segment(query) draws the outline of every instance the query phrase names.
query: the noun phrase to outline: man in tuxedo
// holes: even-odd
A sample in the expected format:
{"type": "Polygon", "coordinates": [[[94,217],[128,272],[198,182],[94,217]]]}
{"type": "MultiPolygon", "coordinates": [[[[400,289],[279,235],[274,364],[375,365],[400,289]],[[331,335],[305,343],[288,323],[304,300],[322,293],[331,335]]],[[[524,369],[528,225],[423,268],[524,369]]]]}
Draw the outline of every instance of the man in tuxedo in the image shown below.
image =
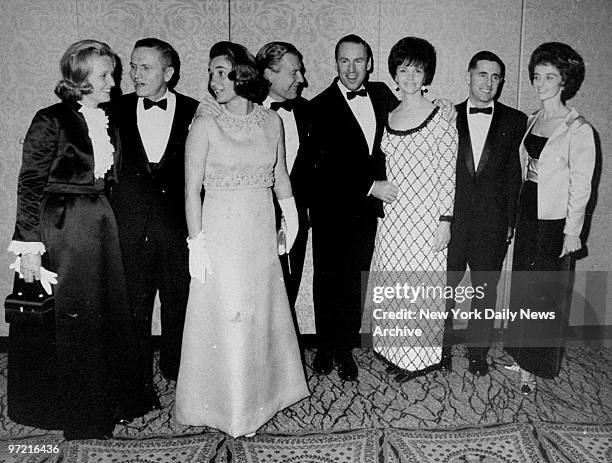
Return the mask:
{"type": "Polygon", "coordinates": [[[122,96],[115,109],[120,130],[122,157],[119,169],[119,181],[112,193],[112,201],[118,225],[120,241],[132,307],[138,332],[141,366],[148,392],[150,408],[158,408],[160,404],[153,386],[153,352],[151,340],[151,323],[155,294],[159,290],[161,305],[161,327],[160,370],[167,380],[176,380],[180,361],[182,334],[190,280],[188,265],[187,231],[184,207],[184,146],[190,124],[198,104],[196,100],[173,91],[179,78],[180,68],[179,56],[170,44],[155,38],[146,38],[136,42],[130,61],[130,75],[136,92],[122,96]]]}
{"type": "MultiPolygon", "coordinates": [[[[312,180],[311,161],[306,152],[306,145],[310,124],[309,101],[300,96],[300,92],[305,82],[304,73],[303,57],[293,44],[283,42],[270,42],[263,46],[256,55],[257,65],[269,86],[263,105],[277,111],[283,122],[285,134],[285,144],[287,168],[290,174],[291,184],[298,212],[299,228],[298,234],[289,254],[281,254],[280,259],[285,283],[296,331],[299,334],[295,305],[301,281],[308,237],[309,222],[307,209],[309,184],[312,180]]],[[[276,215],[280,222],[280,208],[275,200],[276,215]]]]}
{"type": "MultiPolygon", "coordinates": [[[[480,51],[473,56],[469,63],[466,78],[469,90],[469,98],[457,106],[458,152],[456,174],[456,188],[453,221],[451,228],[451,238],[448,249],[448,284],[457,287],[469,265],[472,286],[484,288],[484,297],[471,299],[471,313],[483,315],[481,319],[469,319],[466,338],[470,372],[478,377],[488,374],[487,353],[489,349],[494,320],[484,318],[484,309],[495,309],[497,294],[496,290],[507,247],[512,237],[521,182],[521,170],[518,149],[526,128],[526,116],[521,112],[495,101],[504,78],[505,66],[501,59],[491,51],[480,51]]],[[[443,370],[449,371],[453,368],[449,344],[452,337],[452,317],[446,327],[442,363],[443,370]]],[[[452,299],[448,309],[455,307],[452,299]]]]}
{"type": "Polygon", "coordinates": [[[372,54],[370,46],[359,36],[347,35],[336,44],[335,57],[338,76],[331,85],[311,101],[312,122],[310,136],[311,153],[315,165],[312,191],[311,218],[313,242],[314,275],[313,290],[318,347],[313,366],[318,374],[329,374],[336,362],[339,376],[345,380],[357,380],[358,370],[350,350],[358,345],[363,304],[362,297],[362,272],[368,271],[372,257],[378,217],[383,217],[382,201],[392,202],[398,189],[386,181],[384,156],[379,147],[387,114],[397,105],[398,101],[386,84],[366,80],[372,69],[372,54]]]}

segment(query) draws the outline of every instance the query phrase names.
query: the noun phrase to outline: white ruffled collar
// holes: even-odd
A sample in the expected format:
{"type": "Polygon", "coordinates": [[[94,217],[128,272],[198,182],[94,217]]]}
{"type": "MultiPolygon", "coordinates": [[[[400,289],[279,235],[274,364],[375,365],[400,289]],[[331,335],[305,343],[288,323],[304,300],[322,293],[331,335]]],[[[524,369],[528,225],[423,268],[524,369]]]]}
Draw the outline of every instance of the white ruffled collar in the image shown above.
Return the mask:
{"type": "Polygon", "coordinates": [[[114,160],[114,148],[110,140],[108,133],[108,118],[105,112],[100,108],[93,108],[81,104],[78,111],[84,116],[88,130],[88,134],[92,143],[94,158],[94,178],[103,178],[108,170],[112,167],[114,160]]]}

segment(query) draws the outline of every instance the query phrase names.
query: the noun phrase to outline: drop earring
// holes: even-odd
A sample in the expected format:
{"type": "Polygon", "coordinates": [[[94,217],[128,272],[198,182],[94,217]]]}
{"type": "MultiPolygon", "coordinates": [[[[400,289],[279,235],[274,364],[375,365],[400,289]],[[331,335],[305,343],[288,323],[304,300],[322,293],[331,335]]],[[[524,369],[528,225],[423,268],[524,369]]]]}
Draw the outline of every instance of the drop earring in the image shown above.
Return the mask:
{"type": "Polygon", "coordinates": [[[422,93],[427,93],[428,91],[427,87],[424,84],[421,88],[422,93]]]}

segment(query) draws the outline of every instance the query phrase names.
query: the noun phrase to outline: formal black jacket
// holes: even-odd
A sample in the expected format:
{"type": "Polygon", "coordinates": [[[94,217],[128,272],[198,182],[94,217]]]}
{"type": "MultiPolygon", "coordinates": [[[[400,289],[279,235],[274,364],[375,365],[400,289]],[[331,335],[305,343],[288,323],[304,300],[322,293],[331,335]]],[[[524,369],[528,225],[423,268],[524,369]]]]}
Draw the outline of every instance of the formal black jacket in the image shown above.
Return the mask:
{"type": "Polygon", "coordinates": [[[311,217],[313,224],[318,220],[325,222],[340,222],[347,217],[383,217],[383,210],[381,201],[367,194],[374,181],[386,179],[384,155],[379,147],[383,131],[388,115],[397,105],[398,101],[386,84],[378,82],[365,82],[365,87],[369,94],[373,105],[376,119],[376,129],[372,156],[370,155],[367,142],[358,122],[337,85],[337,77],[330,86],[311,101],[312,123],[310,137],[310,152],[314,162],[313,203],[311,217]]]}
{"type": "MultiPolygon", "coordinates": [[[[292,169],[290,173],[290,178],[293,194],[298,212],[299,222],[300,228],[309,226],[308,215],[307,211],[310,201],[310,193],[312,189],[313,175],[313,170],[312,159],[308,152],[308,139],[311,121],[310,102],[299,95],[293,102],[293,113],[297,127],[299,142],[298,152],[292,169]]],[[[280,221],[281,213],[280,208],[277,207],[277,222],[280,221]]]]}
{"type": "MultiPolygon", "coordinates": [[[[28,242],[42,242],[40,219],[44,192],[55,193],[93,193],[97,191],[95,187],[93,147],[88,134],[88,129],[84,116],[79,112],[80,104],[61,102],[40,110],[35,116],[24,140],[22,165],[19,176],[16,226],[13,240],[28,242]]],[[[118,145],[119,141],[116,128],[110,123],[108,133],[115,148],[115,163],[106,178],[114,176],[120,150],[118,145]]]]}
{"type": "MultiPolygon", "coordinates": [[[[137,374],[136,342],[129,310],[115,221],[104,194],[105,182],[94,178],[94,152],[85,118],[79,111],[81,104],[62,102],[38,111],[23,142],[23,160],[19,178],[17,216],[14,241],[43,242],[48,250],[42,257],[45,267],[58,273],[57,284],[53,286],[55,299],[55,324],[43,326],[12,324],[9,335],[8,414],[15,422],[48,429],[61,429],[72,434],[94,429],[99,432],[113,428],[112,414],[116,405],[130,406],[138,401],[142,394],[137,374]]],[[[115,148],[115,167],[118,161],[118,134],[110,121],[108,133],[115,148]]],[[[114,174],[111,168],[106,175],[106,181],[114,174]]]]}
{"type": "Polygon", "coordinates": [[[137,122],[137,105],[138,97],[134,92],[121,97],[117,104],[113,105],[112,113],[119,127],[123,154],[118,169],[119,182],[113,189],[111,200],[119,226],[122,248],[127,241],[140,241],[143,237],[149,219],[154,218],[165,233],[172,234],[175,239],[187,237],[184,200],[185,182],[184,150],[190,124],[198,105],[195,99],[176,93],[176,107],[172,126],[165,152],[155,169],[151,169],[139,132],[137,122]]]}
{"type": "Polygon", "coordinates": [[[477,170],[475,170],[467,117],[467,100],[456,106],[457,112],[457,126],[459,138],[453,223],[451,235],[469,233],[477,239],[476,232],[499,234],[504,245],[508,226],[515,226],[518,197],[521,185],[521,171],[518,148],[526,127],[526,116],[521,112],[496,101],[490,126],[477,170]]]}

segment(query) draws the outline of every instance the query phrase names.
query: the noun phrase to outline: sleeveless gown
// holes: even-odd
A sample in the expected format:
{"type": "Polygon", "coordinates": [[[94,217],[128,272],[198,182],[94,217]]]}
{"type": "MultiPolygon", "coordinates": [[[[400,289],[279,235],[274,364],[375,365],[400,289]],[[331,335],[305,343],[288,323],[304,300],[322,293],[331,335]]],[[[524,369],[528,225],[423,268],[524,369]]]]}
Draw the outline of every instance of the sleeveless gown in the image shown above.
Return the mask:
{"type": "MultiPolygon", "coordinates": [[[[446,284],[446,269],[447,249],[437,253],[431,250],[441,216],[452,216],[455,190],[455,171],[457,151],[457,133],[455,127],[447,122],[436,107],[420,126],[407,130],[395,130],[386,125],[380,144],[386,158],[386,169],[388,181],[397,186],[400,191],[394,203],[384,205],[385,217],[378,224],[373,261],[371,267],[370,286],[394,287],[398,284],[403,285],[443,288],[446,284]]],[[[420,297],[412,303],[405,298],[388,298],[372,307],[387,313],[408,310],[417,311],[412,319],[388,319],[372,318],[373,347],[375,351],[393,364],[407,371],[418,371],[440,362],[444,328],[444,319],[428,319],[419,315],[420,309],[441,314],[445,312],[445,300],[431,292],[430,297],[420,297]],[[402,328],[398,335],[376,335],[376,325],[381,329],[402,328]]]]}
{"type": "Polygon", "coordinates": [[[176,396],[176,418],[179,423],[216,428],[234,437],[254,432],[281,410],[309,395],[301,360],[277,251],[277,238],[271,188],[273,184],[276,149],[280,135],[276,128],[275,113],[256,105],[251,113],[245,116],[234,115],[225,110],[220,116],[207,119],[209,142],[204,181],[205,193],[202,214],[202,223],[211,264],[211,272],[204,285],[195,279],[191,279],[176,396]]]}

